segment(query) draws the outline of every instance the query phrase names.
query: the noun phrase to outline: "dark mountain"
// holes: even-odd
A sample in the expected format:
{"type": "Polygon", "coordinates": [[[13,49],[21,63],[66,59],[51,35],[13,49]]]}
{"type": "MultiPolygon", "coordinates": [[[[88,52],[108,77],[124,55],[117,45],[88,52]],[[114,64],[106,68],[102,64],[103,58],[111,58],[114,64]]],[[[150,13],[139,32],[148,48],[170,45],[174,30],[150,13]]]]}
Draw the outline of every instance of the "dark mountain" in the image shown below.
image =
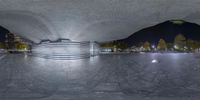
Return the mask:
{"type": "Polygon", "coordinates": [[[5,38],[6,33],[8,33],[10,32],[6,29],[0,26],[0,42],[4,42],[6,37],[5,38]]]}
{"type": "Polygon", "coordinates": [[[200,40],[200,25],[183,21],[183,23],[179,24],[175,23],[172,21],[168,21],[161,23],[157,25],[143,29],[133,34],[127,38],[118,41],[124,41],[122,42],[128,43],[129,46],[136,45],[142,42],[148,41],[153,44],[157,44],[160,38],[163,38],[165,41],[173,43],[174,39],[176,35],[181,33],[182,34],[188,39],[200,40]]]}

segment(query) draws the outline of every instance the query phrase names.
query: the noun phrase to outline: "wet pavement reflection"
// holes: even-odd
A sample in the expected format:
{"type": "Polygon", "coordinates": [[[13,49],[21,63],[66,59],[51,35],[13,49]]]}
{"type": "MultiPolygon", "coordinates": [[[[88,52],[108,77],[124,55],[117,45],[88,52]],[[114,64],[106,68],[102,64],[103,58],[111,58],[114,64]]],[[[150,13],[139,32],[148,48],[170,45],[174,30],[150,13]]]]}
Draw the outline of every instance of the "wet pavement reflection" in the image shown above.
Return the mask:
{"type": "Polygon", "coordinates": [[[101,55],[85,59],[69,60],[54,60],[28,56],[19,54],[15,55],[10,54],[8,55],[0,55],[0,96],[1,100],[35,100],[39,99],[46,100],[50,100],[54,99],[59,100],[67,99],[74,100],[121,100],[146,99],[150,99],[155,100],[161,98],[179,99],[184,100],[183,98],[190,100],[192,97],[193,99],[200,97],[200,55],[194,54],[175,54],[171,53],[165,54],[154,53],[154,54],[148,53],[150,54],[133,54],[111,55],[101,55]]]}

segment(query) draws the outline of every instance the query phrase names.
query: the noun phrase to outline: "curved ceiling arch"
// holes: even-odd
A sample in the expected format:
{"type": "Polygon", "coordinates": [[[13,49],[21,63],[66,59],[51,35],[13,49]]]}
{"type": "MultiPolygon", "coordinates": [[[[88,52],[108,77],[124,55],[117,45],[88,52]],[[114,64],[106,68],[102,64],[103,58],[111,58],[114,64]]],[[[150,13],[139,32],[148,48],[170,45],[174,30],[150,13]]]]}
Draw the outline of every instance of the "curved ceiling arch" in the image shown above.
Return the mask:
{"type": "Polygon", "coordinates": [[[135,26],[134,22],[126,19],[104,19],[106,20],[101,20],[92,22],[87,24],[88,25],[83,26],[81,30],[82,30],[78,35],[77,33],[74,37],[74,40],[86,40],[86,38],[91,38],[91,41],[106,41],[110,38],[112,37],[114,41],[114,39],[119,39],[124,38],[130,35],[130,33],[134,32],[136,28],[142,27],[142,25],[136,26],[135,26]],[[124,33],[122,34],[115,34],[117,33],[124,33]],[[84,33],[88,33],[89,34],[84,34],[84,33]],[[98,39],[101,38],[101,40],[98,39]]]}
{"type": "Polygon", "coordinates": [[[200,0],[0,0],[0,24],[12,32],[19,34],[33,41],[37,42],[43,39],[47,39],[54,40],[60,38],[67,38],[72,40],[81,41],[106,41],[123,38],[130,35],[135,32],[146,27],[154,25],[164,21],[174,19],[178,19],[200,24],[200,13],[199,15],[200,9],[200,0]]]}
{"type": "Polygon", "coordinates": [[[58,38],[53,34],[56,34],[56,30],[54,30],[54,28],[52,24],[48,21],[47,22],[47,18],[43,18],[43,16],[41,15],[35,14],[31,12],[21,11],[0,11],[0,25],[6,28],[11,32],[23,37],[31,40],[35,42],[39,42],[44,39],[48,38],[52,40],[56,40],[58,38]]]}

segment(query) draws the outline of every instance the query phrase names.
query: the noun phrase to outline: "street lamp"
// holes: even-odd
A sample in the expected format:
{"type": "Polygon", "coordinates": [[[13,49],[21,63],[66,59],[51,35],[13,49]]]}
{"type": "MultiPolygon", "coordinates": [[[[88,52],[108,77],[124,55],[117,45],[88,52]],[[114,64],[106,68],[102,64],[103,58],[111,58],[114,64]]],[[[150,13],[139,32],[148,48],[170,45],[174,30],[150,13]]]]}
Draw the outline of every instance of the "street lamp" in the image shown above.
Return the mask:
{"type": "Polygon", "coordinates": [[[179,49],[178,48],[175,44],[174,47],[175,49],[179,49]]]}
{"type": "Polygon", "coordinates": [[[152,45],[153,50],[155,47],[155,45],[152,45]]]}

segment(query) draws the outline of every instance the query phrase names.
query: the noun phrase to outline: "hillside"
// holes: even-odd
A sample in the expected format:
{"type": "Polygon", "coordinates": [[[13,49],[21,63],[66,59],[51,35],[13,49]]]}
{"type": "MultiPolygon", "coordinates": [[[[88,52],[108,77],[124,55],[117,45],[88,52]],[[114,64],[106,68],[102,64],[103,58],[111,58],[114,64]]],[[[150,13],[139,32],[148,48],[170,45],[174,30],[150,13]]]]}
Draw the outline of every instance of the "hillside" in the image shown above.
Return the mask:
{"type": "Polygon", "coordinates": [[[126,43],[130,46],[140,44],[138,43],[148,41],[153,44],[157,44],[160,38],[163,38],[165,41],[173,43],[174,39],[175,36],[180,33],[182,34],[188,39],[200,40],[200,25],[195,24],[193,23],[185,22],[181,24],[176,24],[170,21],[166,21],[166,22],[161,23],[157,25],[146,28],[139,31],[124,39],[118,41],[122,41],[126,43]]]}
{"type": "Polygon", "coordinates": [[[10,32],[6,29],[0,26],[0,42],[6,41],[5,40],[5,34],[10,32]]]}

